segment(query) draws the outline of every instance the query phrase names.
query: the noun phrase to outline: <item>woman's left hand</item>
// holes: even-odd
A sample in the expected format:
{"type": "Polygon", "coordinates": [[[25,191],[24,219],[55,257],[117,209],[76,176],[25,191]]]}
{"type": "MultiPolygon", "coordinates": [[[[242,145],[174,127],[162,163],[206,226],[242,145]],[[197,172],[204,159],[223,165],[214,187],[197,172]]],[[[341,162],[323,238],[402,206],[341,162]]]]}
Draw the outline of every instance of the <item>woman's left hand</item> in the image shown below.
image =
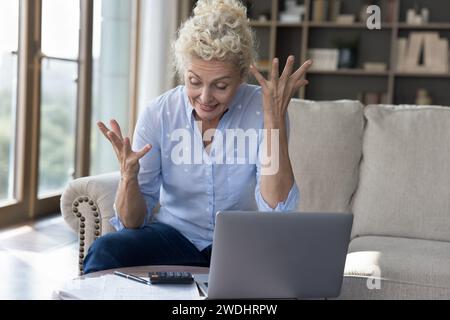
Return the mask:
{"type": "Polygon", "coordinates": [[[255,77],[262,89],[263,95],[263,107],[265,120],[274,121],[279,123],[284,121],[288,106],[295,93],[303,86],[307,85],[309,82],[302,78],[308,69],[312,64],[311,60],[306,61],[300,68],[293,72],[294,63],[295,59],[294,56],[289,56],[281,76],[279,76],[279,62],[278,58],[275,58],[272,63],[272,68],[270,76],[270,80],[265,79],[253,64],[250,68],[250,71],[255,77]]]}

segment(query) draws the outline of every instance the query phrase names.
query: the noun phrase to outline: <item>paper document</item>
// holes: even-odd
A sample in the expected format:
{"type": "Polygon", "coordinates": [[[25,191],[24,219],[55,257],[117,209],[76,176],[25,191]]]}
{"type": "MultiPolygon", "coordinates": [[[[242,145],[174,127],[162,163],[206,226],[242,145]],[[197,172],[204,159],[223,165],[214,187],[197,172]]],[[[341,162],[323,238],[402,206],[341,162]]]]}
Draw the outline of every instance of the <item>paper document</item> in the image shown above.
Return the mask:
{"type": "Polygon", "coordinates": [[[187,285],[181,284],[148,285],[113,275],[105,275],[100,277],[81,279],[77,279],[67,282],[64,287],[60,290],[55,291],[55,297],[62,299],[89,300],[193,300],[204,299],[200,295],[195,283],[187,285]]]}
{"type": "Polygon", "coordinates": [[[206,298],[208,295],[208,279],[209,275],[207,274],[193,274],[194,279],[197,284],[199,290],[202,297],[206,298]]]}

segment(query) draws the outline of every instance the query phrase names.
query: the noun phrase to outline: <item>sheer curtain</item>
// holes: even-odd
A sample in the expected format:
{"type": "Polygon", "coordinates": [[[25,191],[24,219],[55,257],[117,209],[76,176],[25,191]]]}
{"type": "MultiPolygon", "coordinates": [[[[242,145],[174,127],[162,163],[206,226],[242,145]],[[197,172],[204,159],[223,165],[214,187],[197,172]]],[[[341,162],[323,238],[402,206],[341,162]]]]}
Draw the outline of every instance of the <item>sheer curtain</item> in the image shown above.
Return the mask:
{"type": "Polygon", "coordinates": [[[152,99],[158,96],[173,87],[173,80],[171,54],[171,43],[175,39],[177,27],[177,14],[180,0],[142,0],[141,4],[140,57],[139,79],[138,102],[139,111],[152,99]]]}

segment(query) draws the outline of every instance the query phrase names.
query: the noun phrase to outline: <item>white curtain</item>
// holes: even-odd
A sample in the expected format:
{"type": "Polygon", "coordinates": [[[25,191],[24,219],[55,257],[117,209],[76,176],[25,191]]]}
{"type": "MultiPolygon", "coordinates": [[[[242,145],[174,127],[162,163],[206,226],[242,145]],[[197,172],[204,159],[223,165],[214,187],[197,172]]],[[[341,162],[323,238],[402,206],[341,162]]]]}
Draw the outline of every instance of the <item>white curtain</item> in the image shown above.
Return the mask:
{"type": "Polygon", "coordinates": [[[176,36],[177,22],[178,0],[141,0],[141,7],[140,54],[138,107],[140,111],[149,101],[172,88],[173,84],[172,71],[172,64],[170,52],[172,42],[176,36]]]}

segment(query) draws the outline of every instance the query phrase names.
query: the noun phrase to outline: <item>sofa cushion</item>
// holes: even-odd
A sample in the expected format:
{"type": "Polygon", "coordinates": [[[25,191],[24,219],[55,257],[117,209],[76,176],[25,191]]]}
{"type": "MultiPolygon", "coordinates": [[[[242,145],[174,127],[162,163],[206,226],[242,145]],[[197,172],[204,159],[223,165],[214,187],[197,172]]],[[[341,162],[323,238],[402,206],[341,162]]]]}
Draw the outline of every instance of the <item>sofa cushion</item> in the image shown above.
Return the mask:
{"type": "Polygon", "coordinates": [[[350,201],[357,185],[359,164],[361,156],[363,130],[364,126],[363,107],[359,102],[346,100],[317,102],[297,99],[293,99],[289,107],[290,129],[289,150],[296,182],[300,190],[300,199],[299,210],[313,212],[348,212],[350,208],[350,201]]]}
{"type": "Polygon", "coordinates": [[[366,277],[350,276],[344,276],[341,293],[337,299],[342,300],[403,300],[407,299],[422,300],[450,300],[450,289],[444,288],[405,283],[398,282],[390,280],[382,280],[380,289],[368,289],[367,283],[368,279],[366,277]]]}
{"type": "Polygon", "coordinates": [[[397,299],[425,299],[450,298],[450,242],[390,237],[367,236],[357,238],[351,241],[345,267],[345,279],[342,289],[341,298],[355,298],[359,299],[370,298],[397,299]]]}
{"type": "Polygon", "coordinates": [[[355,216],[352,237],[363,235],[380,235],[437,240],[450,241],[450,108],[441,107],[399,106],[369,106],[364,110],[367,121],[363,145],[363,158],[360,169],[360,179],[352,210],[355,216]]]}

